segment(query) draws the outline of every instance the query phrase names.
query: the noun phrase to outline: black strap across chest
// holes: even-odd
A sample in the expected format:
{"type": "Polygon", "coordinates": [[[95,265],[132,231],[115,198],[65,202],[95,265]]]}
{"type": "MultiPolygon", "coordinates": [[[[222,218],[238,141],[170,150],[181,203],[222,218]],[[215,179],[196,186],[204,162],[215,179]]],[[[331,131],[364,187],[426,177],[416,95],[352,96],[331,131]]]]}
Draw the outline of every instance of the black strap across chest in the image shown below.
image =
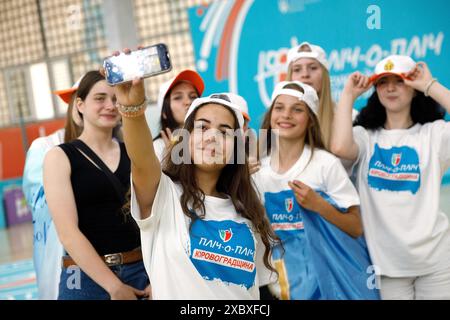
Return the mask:
{"type": "MultiPolygon", "coordinates": [[[[117,196],[120,201],[123,205],[125,202],[125,192],[120,181],[114,174],[107,166],[97,155],[94,151],[81,140],[78,139],[71,142],[76,147],[79,152],[81,152],[96,164],[104,173],[113,186],[117,196]]],[[[120,160],[119,165],[120,167],[120,160]]]]}

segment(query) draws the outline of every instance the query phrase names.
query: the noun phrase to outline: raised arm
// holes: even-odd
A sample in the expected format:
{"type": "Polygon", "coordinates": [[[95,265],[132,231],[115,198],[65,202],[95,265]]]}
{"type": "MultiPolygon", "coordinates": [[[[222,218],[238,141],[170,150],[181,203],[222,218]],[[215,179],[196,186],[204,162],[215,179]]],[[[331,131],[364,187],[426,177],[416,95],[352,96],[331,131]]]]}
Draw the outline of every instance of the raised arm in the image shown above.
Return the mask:
{"type": "Polygon", "coordinates": [[[450,90],[442,85],[437,80],[433,79],[432,75],[426,63],[424,62],[418,62],[413,70],[406,75],[412,80],[405,80],[405,84],[409,85],[415,89],[425,93],[427,95],[434,99],[438,103],[445,108],[448,113],[450,113],[450,90]]]}
{"type": "MultiPolygon", "coordinates": [[[[145,99],[145,92],[143,80],[137,79],[131,83],[127,83],[114,87],[118,104],[123,105],[119,109],[122,115],[124,142],[131,161],[131,169],[134,188],[141,214],[141,220],[150,216],[152,205],[154,200],[161,176],[161,166],[154,149],[151,133],[146,121],[144,113],[141,111],[139,116],[130,116],[132,113],[123,112],[130,106],[141,106],[145,99]]],[[[131,52],[128,50],[123,50],[127,53],[131,52]]]]}
{"type": "Polygon", "coordinates": [[[46,198],[59,238],[65,249],[71,257],[86,274],[108,292],[112,299],[136,299],[136,297],[146,295],[143,291],[135,289],[121,282],[119,278],[110,270],[102,260],[90,242],[78,228],[78,218],[74,196],[70,178],[70,164],[68,158],[60,148],[56,147],[48,152],[44,160],[43,177],[46,198]]]}
{"type": "Polygon", "coordinates": [[[331,138],[331,151],[340,158],[355,161],[358,155],[358,146],[354,140],[353,136],[352,117],[352,113],[354,102],[359,96],[370,88],[370,82],[368,77],[358,72],[354,72],[350,76],[346,83],[335,112],[333,122],[333,126],[331,138]]]}

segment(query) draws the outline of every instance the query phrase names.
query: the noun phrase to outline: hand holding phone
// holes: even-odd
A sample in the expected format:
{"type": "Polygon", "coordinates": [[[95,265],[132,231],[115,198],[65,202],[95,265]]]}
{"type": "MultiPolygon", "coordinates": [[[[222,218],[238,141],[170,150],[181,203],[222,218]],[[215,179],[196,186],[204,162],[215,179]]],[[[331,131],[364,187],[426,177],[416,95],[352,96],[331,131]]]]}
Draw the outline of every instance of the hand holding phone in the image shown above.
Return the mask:
{"type": "Polygon", "coordinates": [[[105,76],[108,83],[113,86],[134,80],[140,78],[145,78],[170,71],[172,68],[170,57],[167,46],[161,43],[153,46],[146,47],[126,53],[122,53],[118,55],[111,56],[105,59],[103,65],[105,72],[105,76]]]}

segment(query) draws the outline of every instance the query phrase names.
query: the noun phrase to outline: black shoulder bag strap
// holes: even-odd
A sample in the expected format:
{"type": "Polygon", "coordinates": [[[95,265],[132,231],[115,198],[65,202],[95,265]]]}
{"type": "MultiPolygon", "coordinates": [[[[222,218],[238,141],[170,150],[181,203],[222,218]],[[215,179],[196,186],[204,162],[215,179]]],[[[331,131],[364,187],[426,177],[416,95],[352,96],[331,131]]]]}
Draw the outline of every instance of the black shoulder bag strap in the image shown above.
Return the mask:
{"type": "MultiPolygon", "coordinates": [[[[71,142],[77,149],[83,153],[99,167],[105,174],[110,181],[113,186],[117,196],[121,204],[125,204],[125,192],[119,180],[113,173],[105,164],[83,141],[77,139],[71,142]]],[[[120,161],[119,164],[120,166],[120,161]]]]}

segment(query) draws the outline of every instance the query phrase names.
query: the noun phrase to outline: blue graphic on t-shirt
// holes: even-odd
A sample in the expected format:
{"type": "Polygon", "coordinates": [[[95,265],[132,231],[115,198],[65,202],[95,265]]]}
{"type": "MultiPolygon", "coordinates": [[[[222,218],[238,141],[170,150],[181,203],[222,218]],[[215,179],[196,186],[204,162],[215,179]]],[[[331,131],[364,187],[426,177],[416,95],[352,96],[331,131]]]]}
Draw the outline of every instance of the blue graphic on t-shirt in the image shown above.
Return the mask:
{"type": "Polygon", "coordinates": [[[294,194],[292,190],[286,190],[275,193],[264,192],[265,202],[265,208],[273,229],[282,241],[283,240],[296,235],[300,232],[303,232],[303,222],[301,216],[300,207],[297,202],[294,194]]]}
{"type": "MultiPolygon", "coordinates": [[[[281,289],[288,291],[288,299],[329,299],[333,300],[340,299],[379,299],[378,290],[372,289],[367,285],[370,274],[366,273],[371,263],[364,237],[353,238],[331,223],[322,218],[320,214],[306,209],[298,205],[294,197],[294,207],[291,212],[297,212],[293,214],[298,216],[298,220],[287,216],[286,223],[298,221],[304,222],[304,229],[300,230],[280,231],[276,232],[281,238],[283,247],[279,246],[274,247],[272,257],[276,264],[281,266],[285,277],[279,280],[281,289]]],[[[290,201],[285,200],[293,195],[292,191],[287,190],[277,193],[265,193],[266,209],[270,220],[274,215],[270,208],[274,208],[282,212],[283,206],[287,212],[290,207],[290,201]],[[268,199],[271,205],[267,205],[268,199]]],[[[339,211],[344,212],[348,208],[340,208],[330,196],[320,190],[315,190],[318,194],[339,211]]]]}
{"type": "Polygon", "coordinates": [[[419,158],[416,150],[408,146],[394,147],[387,149],[380,148],[378,144],[375,144],[374,152],[369,162],[368,177],[368,183],[371,188],[381,191],[381,190],[396,191],[409,191],[414,195],[420,187],[420,173],[419,158]]]}
{"type": "Polygon", "coordinates": [[[191,253],[190,258],[200,275],[207,280],[220,280],[226,283],[231,283],[244,286],[248,289],[254,286],[256,273],[255,254],[255,241],[247,223],[239,223],[229,220],[222,221],[204,220],[198,219],[192,224],[190,233],[191,253]]]}

